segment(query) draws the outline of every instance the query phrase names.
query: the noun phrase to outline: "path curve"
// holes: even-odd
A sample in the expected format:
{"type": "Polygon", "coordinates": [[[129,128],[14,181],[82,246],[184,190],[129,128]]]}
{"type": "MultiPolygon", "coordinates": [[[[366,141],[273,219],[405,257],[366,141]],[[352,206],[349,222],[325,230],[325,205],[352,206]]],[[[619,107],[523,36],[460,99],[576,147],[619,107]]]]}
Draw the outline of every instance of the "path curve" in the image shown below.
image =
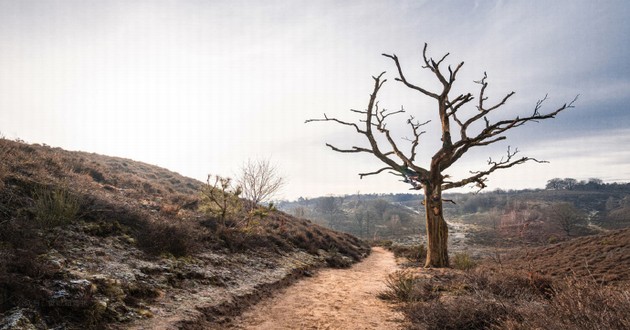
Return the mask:
{"type": "Polygon", "coordinates": [[[348,269],[323,269],[312,277],[304,279],[283,290],[270,299],[264,300],[251,308],[233,322],[232,329],[366,329],[402,329],[403,316],[395,311],[385,302],[377,298],[377,294],[386,288],[384,281],[388,275],[397,269],[393,253],[376,246],[368,258],[348,269]]]}

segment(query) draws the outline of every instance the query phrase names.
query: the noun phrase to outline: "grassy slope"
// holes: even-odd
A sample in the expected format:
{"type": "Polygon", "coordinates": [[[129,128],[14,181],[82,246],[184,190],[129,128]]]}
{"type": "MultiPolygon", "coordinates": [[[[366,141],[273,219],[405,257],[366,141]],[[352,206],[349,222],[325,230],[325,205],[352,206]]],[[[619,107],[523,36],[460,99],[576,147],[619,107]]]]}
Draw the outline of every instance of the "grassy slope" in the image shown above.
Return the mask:
{"type": "Polygon", "coordinates": [[[77,328],[126,325],[158,320],[157,313],[168,313],[154,306],[167,306],[172,299],[199,300],[202,305],[185,306],[192,311],[171,316],[171,323],[192,325],[199,320],[212,320],[252,302],[261,293],[320,264],[339,265],[349,260],[358,260],[369,251],[364,243],[349,235],[341,234],[277,211],[249,226],[224,227],[215,219],[199,212],[198,192],[203,183],[164,169],[132,160],[27,144],[0,139],[0,314],[0,328],[8,322],[31,323],[37,326],[64,325],[77,328]],[[58,227],[41,215],[40,196],[58,196],[65,195],[63,204],[77,204],[72,220],[58,227]],[[201,290],[206,300],[199,296],[201,290]]]}
{"type": "Polygon", "coordinates": [[[504,262],[510,268],[532,271],[558,278],[569,276],[587,277],[606,284],[618,282],[630,283],[630,274],[628,270],[630,266],[630,229],[621,229],[602,234],[576,238],[565,242],[543,247],[532,248],[510,255],[504,262]]]}
{"type": "Polygon", "coordinates": [[[630,276],[627,271],[630,267],[630,229],[623,229],[592,236],[575,238],[565,242],[543,247],[522,249],[492,260],[484,260],[481,265],[469,270],[445,269],[409,269],[389,275],[388,288],[380,297],[394,301],[410,323],[409,328],[416,329],[628,329],[630,325],[630,276]]]}

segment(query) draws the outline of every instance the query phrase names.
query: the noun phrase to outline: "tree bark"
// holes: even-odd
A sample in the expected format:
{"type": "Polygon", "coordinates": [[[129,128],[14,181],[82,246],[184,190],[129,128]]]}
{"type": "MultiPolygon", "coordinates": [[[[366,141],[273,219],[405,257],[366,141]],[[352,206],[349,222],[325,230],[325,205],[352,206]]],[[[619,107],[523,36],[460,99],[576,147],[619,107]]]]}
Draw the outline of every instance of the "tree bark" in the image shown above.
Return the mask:
{"type": "Polygon", "coordinates": [[[443,211],[440,185],[433,187],[426,185],[424,188],[426,219],[427,241],[427,255],[425,268],[436,268],[449,267],[448,249],[447,245],[448,239],[448,228],[443,216],[443,211]]]}

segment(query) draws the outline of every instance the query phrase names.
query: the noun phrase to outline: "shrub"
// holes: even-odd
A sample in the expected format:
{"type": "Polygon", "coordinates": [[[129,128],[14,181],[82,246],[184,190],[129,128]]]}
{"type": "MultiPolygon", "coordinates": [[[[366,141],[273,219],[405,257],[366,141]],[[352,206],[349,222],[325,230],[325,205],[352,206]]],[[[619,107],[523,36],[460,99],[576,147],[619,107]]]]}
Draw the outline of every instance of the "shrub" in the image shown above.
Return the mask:
{"type": "Polygon", "coordinates": [[[478,269],[466,274],[465,283],[476,291],[481,292],[486,292],[500,299],[521,300],[537,300],[541,298],[546,299],[550,297],[553,283],[551,278],[533,273],[527,274],[522,272],[512,271],[506,271],[496,272],[483,269],[478,269]]]}
{"type": "Polygon", "coordinates": [[[417,262],[421,263],[425,260],[427,253],[425,246],[423,244],[409,245],[402,245],[394,244],[388,248],[393,252],[396,257],[403,257],[413,262],[417,262]]]}
{"type": "Polygon", "coordinates": [[[198,230],[192,222],[183,220],[170,223],[165,220],[160,219],[148,221],[141,234],[137,236],[139,247],[149,254],[157,255],[164,254],[170,254],[176,257],[180,257],[190,255],[199,250],[200,246],[198,234],[198,230]]]}
{"type": "Polygon", "coordinates": [[[206,213],[213,217],[216,217],[220,219],[223,225],[225,225],[227,220],[233,218],[238,214],[242,212],[243,207],[240,199],[241,189],[240,187],[234,187],[231,179],[218,176],[214,176],[214,180],[212,180],[212,176],[208,175],[207,181],[201,191],[201,203],[200,207],[201,211],[206,213]]]}
{"type": "Polygon", "coordinates": [[[630,329],[630,291],[628,287],[617,287],[605,286],[589,278],[579,278],[556,280],[540,275],[515,271],[491,271],[481,267],[465,274],[457,273],[430,273],[430,278],[418,277],[406,272],[398,272],[391,275],[387,282],[388,290],[380,294],[381,298],[395,300],[403,303],[401,309],[413,328],[432,329],[630,329]]]}
{"type": "Polygon", "coordinates": [[[336,247],[331,247],[328,251],[328,255],[325,259],[328,266],[334,268],[347,268],[352,267],[353,259],[340,253],[336,247]]]}
{"type": "Polygon", "coordinates": [[[560,282],[554,285],[551,299],[541,307],[537,306],[529,306],[520,310],[520,319],[515,320],[511,319],[507,323],[511,329],[561,329],[630,329],[630,292],[627,288],[623,289],[603,286],[590,279],[572,279],[560,282]]]}
{"type": "Polygon", "coordinates": [[[32,211],[34,215],[36,223],[41,227],[48,228],[59,226],[66,225],[76,219],[79,209],[79,204],[77,198],[72,195],[63,187],[55,187],[53,188],[41,187],[36,189],[33,195],[33,202],[32,211]]]}
{"type": "Polygon", "coordinates": [[[389,249],[392,247],[393,243],[393,241],[391,240],[371,240],[370,239],[369,244],[374,247],[377,246],[383,247],[387,249],[389,249]]]}
{"type": "Polygon", "coordinates": [[[465,253],[461,252],[463,253],[456,253],[452,259],[451,266],[456,269],[467,271],[472,269],[476,267],[478,265],[477,264],[472,258],[469,254],[465,253]]]}
{"type": "Polygon", "coordinates": [[[388,288],[379,294],[379,298],[386,300],[403,301],[403,302],[416,301],[420,300],[421,296],[420,292],[418,292],[418,278],[409,271],[397,271],[388,275],[385,284],[388,288]]]}
{"type": "Polygon", "coordinates": [[[437,300],[426,302],[419,302],[408,304],[403,308],[403,311],[413,324],[423,324],[424,328],[432,330],[490,329],[499,325],[509,312],[505,307],[496,301],[488,300],[481,300],[475,297],[456,297],[445,302],[437,300]]]}

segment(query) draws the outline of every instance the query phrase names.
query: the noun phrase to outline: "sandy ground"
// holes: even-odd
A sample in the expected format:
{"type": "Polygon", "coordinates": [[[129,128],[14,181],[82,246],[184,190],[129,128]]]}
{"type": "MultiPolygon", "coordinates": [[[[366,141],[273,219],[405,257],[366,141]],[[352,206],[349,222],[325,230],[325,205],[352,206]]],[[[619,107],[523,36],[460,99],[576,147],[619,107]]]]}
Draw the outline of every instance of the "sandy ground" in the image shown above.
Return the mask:
{"type": "Polygon", "coordinates": [[[241,316],[235,320],[232,329],[375,329],[402,329],[403,316],[392,309],[387,303],[377,298],[377,294],[386,288],[384,281],[388,274],[396,270],[397,266],[393,254],[381,248],[375,247],[368,258],[349,269],[325,269],[310,278],[304,279],[280,292],[273,297],[252,307],[241,316]]]}

